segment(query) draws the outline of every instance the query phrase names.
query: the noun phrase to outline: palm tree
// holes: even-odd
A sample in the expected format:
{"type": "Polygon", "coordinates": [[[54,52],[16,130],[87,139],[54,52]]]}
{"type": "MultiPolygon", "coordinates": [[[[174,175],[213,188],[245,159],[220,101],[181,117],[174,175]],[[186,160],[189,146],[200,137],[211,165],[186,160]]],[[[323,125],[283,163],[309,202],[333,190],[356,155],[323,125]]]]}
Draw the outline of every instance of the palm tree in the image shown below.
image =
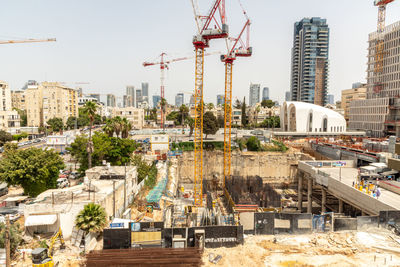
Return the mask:
{"type": "Polygon", "coordinates": [[[130,121],[127,120],[127,118],[123,118],[122,120],[121,127],[122,125],[121,130],[121,137],[123,138],[127,138],[129,137],[129,133],[132,129],[132,125],[130,121]]]}
{"type": "Polygon", "coordinates": [[[121,134],[122,128],[122,118],[118,116],[117,115],[114,119],[113,117],[113,124],[112,124],[117,137],[119,137],[120,132],[121,134]]]}
{"type": "Polygon", "coordinates": [[[76,218],[75,223],[78,228],[86,232],[86,233],[93,232],[95,233],[103,230],[107,223],[106,214],[105,209],[101,206],[97,204],[92,203],[88,203],[90,204],[85,205],[83,210],[80,211],[76,218]]]}
{"type": "Polygon", "coordinates": [[[112,119],[108,119],[106,122],[106,124],[103,128],[103,131],[110,137],[112,137],[114,133],[114,130],[113,123],[112,119]]]}
{"type": "Polygon", "coordinates": [[[84,112],[89,118],[90,123],[89,136],[88,149],[87,147],[88,155],[88,168],[90,169],[92,166],[92,160],[91,156],[93,152],[92,133],[92,129],[95,116],[97,112],[97,109],[98,107],[96,102],[95,102],[90,101],[86,102],[83,108],[84,108],[84,112]]]}

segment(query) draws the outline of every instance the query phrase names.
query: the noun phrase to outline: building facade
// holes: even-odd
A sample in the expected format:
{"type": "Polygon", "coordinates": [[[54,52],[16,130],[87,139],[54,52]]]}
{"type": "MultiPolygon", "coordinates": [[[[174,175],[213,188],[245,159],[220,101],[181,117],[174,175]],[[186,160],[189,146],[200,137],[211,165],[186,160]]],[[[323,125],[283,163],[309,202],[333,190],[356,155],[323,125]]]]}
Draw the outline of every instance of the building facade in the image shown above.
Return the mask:
{"type": "Polygon", "coordinates": [[[134,86],[126,86],[126,93],[123,97],[123,106],[126,107],[134,107],[135,105],[135,90],[134,86]]]}
{"type": "Polygon", "coordinates": [[[147,102],[147,104],[151,103],[149,101],[149,83],[145,82],[144,81],[141,85],[142,93],[142,101],[147,102]]]}
{"type": "Polygon", "coordinates": [[[285,101],[291,101],[291,92],[290,91],[286,91],[285,94],[285,101]]]}
{"type": "Polygon", "coordinates": [[[142,99],[142,93],[141,89],[136,89],[136,96],[135,94],[136,100],[135,98],[136,102],[136,106],[137,108],[141,105],[142,99]]]}
{"type": "Polygon", "coordinates": [[[249,106],[254,106],[255,104],[260,102],[260,84],[250,84],[249,97],[249,106]]]}
{"type": "Polygon", "coordinates": [[[342,108],[344,111],[344,116],[347,122],[349,119],[350,103],[355,100],[361,100],[366,99],[366,91],[367,89],[366,84],[356,83],[358,84],[353,84],[352,89],[350,89],[342,90],[341,103],[340,107],[336,107],[338,108],[342,108]]]}
{"type": "Polygon", "coordinates": [[[329,94],[328,93],[327,98],[326,104],[334,105],[335,104],[334,99],[334,95],[333,94],[329,94]]]}
{"type": "Polygon", "coordinates": [[[178,107],[182,106],[184,103],[184,94],[182,93],[178,93],[175,97],[175,106],[178,107]]]}
{"type": "Polygon", "coordinates": [[[63,86],[59,83],[55,82],[42,82],[40,85],[26,89],[26,99],[27,121],[28,126],[35,127],[44,126],[49,119],[54,118],[61,118],[65,124],[67,120],[70,116],[78,117],[78,94],[77,90],[63,86]]]}
{"type": "Polygon", "coordinates": [[[349,128],[353,130],[361,130],[366,131],[368,136],[377,137],[383,137],[389,135],[393,135],[400,136],[400,66],[400,21],[387,26],[382,33],[374,32],[369,35],[369,39],[367,71],[367,79],[366,100],[355,100],[350,103],[349,120],[349,128]],[[376,60],[377,42],[380,38],[381,33],[383,36],[383,54],[382,69],[378,72],[376,68],[377,64],[376,60]]]}
{"type": "Polygon", "coordinates": [[[144,125],[144,110],[133,107],[117,108],[119,107],[112,109],[112,117],[114,117],[118,116],[122,118],[126,118],[131,122],[134,129],[142,129],[144,125]]]}
{"type": "Polygon", "coordinates": [[[327,99],[328,84],[329,48],[329,29],[325,19],[315,17],[311,18],[306,18],[294,24],[294,30],[292,54],[291,87],[291,101],[299,101],[316,104],[322,106],[326,105],[327,99]]]}
{"type": "Polygon", "coordinates": [[[3,81],[0,81],[0,130],[2,130],[8,132],[12,134],[16,134],[20,132],[20,118],[18,112],[12,109],[11,92],[7,83],[3,81]]]}
{"type": "Polygon", "coordinates": [[[18,109],[23,110],[27,109],[26,108],[25,91],[26,90],[20,90],[16,91],[11,91],[12,107],[18,109]]]}
{"type": "Polygon", "coordinates": [[[115,95],[111,94],[107,94],[107,107],[116,107],[116,99],[115,95]]]}
{"type": "Polygon", "coordinates": [[[268,87],[264,87],[263,90],[262,96],[262,100],[267,100],[271,99],[269,97],[269,89],[268,87]]]}

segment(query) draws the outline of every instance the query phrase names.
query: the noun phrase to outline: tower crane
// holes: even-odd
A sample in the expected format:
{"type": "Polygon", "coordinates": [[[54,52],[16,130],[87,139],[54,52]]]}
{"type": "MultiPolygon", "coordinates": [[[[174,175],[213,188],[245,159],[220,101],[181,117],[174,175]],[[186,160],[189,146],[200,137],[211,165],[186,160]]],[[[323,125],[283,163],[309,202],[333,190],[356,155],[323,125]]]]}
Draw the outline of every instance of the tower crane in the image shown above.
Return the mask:
{"type": "MultiPolygon", "coordinates": [[[[173,62],[181,61],[194,58],[193,56],[187,57],[182,57],[168,60],[164,60],[164,56],[168,55],[164,52],[160,54],[161,61],[157,62],[143,62],[143,66],[146,67],[156,65],[160,65],[160,69],[161,73],[160,78],[160,93],[161,99],[163,99],[165,95],[165,69],[169,69],[169,64],[173,62]]],[[[161,124],[164,131],[164,117],[163,110],[162,108],[160,109],[161,113],[161,124]]],[[[221,52],[212,52],[210,53],[206,53],[205,56],[207,56],[215,54],[219,54],[221,52]]]]}
{"type": "Polygon", "coordinates": [[[210,10],[206,16],[202,16],[198,15],[197,5],[195,5],[195,0],[192,0],[192,4],[194,12],[196,24],[199,32],[193,38],[193,44],[195,48],[195,92],[194,96],[195,104],[195,116],[194,139],[194,206],[203,206],[203,125],[203,95],[204,61],[204,49],[209,47],[209,41],[213,39],[220,39],[228,37],[228,25],[226,24],[225,7],[225,0],[215,0],[210,10]],[[220,19],[220,23],[216,20],[217,10],[219,11],[220,19]]]}
{"type": "Polygon", "coordinates": [[[374,87],[374,92],[379,93],[383,88],[383,81],[382,77],[384,56],[384,37],[383,33],[385,28],[386,10],[386,6],[395,0],[375,0],[374,3],[375,6],[378,6],[378,15],[377,32],[378,34],[376,43],[374,72],[375,76],[374,87]]]}
{"type": "Polygon", "coordinates": [[[47,39],[32,39],[14,40],[0,40],[0,44],[9,44],[26,43],[45,42],[54,42],[57,40],[54,38],[49,38],[47,39]]]}
{"type": "Polygon", "coordinates": [[[249,46],[249,42],[250,20],[247,16],[245,11],[243,10],[247,20],[240,33],[237,38],[230,38],[233,43],[232,47],[228,51],[226,55],[221,55],[221,61],[225,63],[225,89],[224,122],[224,175],[223,186],[225,189],[225,181],[230,178],[231,172],[231,134],[232,112],[232,84],[233,68],[233,64],[237,57],[250,57],[252,54],[252,47],[249,46]],[[246,43],[243,42],[241,38],[244,32],[245,30],[247,33],[246,43]],[[240,43],[239,47],[236,46],[240,43]]]}

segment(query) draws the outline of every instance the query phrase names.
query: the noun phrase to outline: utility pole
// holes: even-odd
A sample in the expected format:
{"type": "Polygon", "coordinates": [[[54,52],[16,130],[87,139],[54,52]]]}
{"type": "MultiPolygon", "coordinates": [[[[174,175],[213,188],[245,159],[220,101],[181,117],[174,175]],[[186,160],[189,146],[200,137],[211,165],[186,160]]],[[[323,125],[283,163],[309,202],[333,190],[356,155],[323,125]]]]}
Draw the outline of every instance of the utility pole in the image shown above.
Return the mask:
{"type": "Polygon", "coordinates": [[[10,267],[11,263],[10,252],[10,232],[9,228],[10,226],[9,219],[9,215],[6,215],[6,225],[5,238],[6,256],[6,267],[10,267]]]}

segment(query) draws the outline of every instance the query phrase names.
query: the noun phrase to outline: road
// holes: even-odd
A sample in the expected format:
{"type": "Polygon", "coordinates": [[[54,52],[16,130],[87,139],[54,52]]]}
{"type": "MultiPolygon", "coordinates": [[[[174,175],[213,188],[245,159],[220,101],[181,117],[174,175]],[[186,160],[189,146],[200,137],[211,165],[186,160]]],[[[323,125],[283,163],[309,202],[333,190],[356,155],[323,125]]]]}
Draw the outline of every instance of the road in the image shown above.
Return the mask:
{"type": "MultiPolygon", "coordinates": [[[[354,181],[355,182],[356,182],[358,173],[358,169],[354,168],[320,168],[319,170],[329,174],[331,177],[351,187],[352,187],[354,181]]],[[[381,195],[378,199],[379,201],[391,206],[396,209],[400,210],[400,195],[382,188],[380,186],[381,195]]]]}

